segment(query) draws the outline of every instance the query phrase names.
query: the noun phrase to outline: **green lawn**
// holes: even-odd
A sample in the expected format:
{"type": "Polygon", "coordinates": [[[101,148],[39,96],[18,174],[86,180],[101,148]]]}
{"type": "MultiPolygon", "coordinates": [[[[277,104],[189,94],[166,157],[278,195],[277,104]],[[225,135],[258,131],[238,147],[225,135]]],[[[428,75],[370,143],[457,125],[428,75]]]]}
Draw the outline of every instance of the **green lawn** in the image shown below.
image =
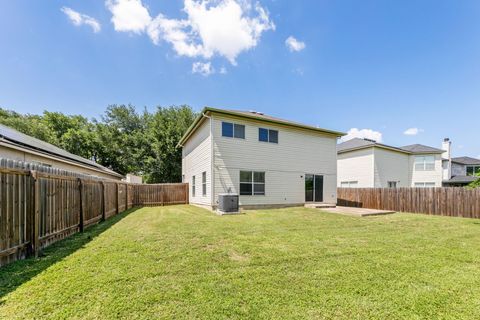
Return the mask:
{"type": "Polygon", "coordinates": [[[248,319],[328,319],[332,318],[361,319],[369,318],[384,319],[480,318],[480,220],[405,214],[363,218],[330,214],[306,208],[254,211],[245,215],[219,217],[207,211],[190,206],[173,206],[158,208],[145,208],[122,214],[48,248],[42,258],[19,261],[0,269],[0,319],[27,318],[147,319],[151,318],[248,319]]]}

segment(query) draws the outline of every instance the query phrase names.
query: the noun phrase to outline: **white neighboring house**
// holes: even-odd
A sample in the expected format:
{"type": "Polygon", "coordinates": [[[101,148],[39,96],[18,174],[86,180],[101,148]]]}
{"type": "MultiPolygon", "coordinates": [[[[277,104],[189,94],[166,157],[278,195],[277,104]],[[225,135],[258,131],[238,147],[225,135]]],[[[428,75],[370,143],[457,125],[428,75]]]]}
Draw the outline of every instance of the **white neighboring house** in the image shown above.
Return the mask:
{"type": "Polygon", "coordinates": [[[242,208],[277,207],[302,205],[309,202],[336,204],[337,200],[336,186],[337,176],[337,138],[345,134],[338,132],[314,127],[272,117],[260,113],[218,109],[207,107],[200,114],[182,138],[178,145],[182,147],[182,176],[184,181],[189,183],[189,199],[190,203],[216,209],[219,195],[226,193],[239,193],[239,203],[242,208]]]}
{"type": "Polygon", "coordinates": [[[356,138],[339,144],[338,147],[338,187],[351,188],[386,188],[409,187],[441,187],[443,178],[442,154],[446,151],[418,144],[401,147],[395,147],[375,142],[374,140],[356,138]]]}

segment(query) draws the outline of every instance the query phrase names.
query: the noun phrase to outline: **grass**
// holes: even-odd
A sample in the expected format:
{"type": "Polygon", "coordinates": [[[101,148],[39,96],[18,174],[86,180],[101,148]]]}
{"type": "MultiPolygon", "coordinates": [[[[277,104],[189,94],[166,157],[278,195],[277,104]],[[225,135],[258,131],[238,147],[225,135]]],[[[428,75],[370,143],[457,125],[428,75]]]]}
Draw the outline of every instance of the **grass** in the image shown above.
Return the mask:
{"type": "Polygon", "coordinates": [[[0,269],[0,319],[25,318],[147,319],[151,318],[246,319],[326,319],[335,318],[358,319],[432,319],[480,319],[480,220],[405,214],[364,218],[336,215],[305,208],[253,211],[241,216],[218,217],[207,211],[189,205],[157,208],[145,208],[123,214],[49,247],[42,258],[19,261],[0,269]]]}

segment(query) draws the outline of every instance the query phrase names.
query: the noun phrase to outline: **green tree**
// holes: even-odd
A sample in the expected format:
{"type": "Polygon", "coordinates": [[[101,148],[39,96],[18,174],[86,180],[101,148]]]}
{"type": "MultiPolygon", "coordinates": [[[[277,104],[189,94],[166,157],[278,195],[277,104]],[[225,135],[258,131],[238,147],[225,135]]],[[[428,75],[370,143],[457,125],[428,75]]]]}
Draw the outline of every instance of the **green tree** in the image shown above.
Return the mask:
{"type": "Polygon", "coordinates": [[[173,106],[166,108],[158,107],[152,118],[150,119],[148,129],[148,138],[151,144],[151,148],[148,156],[146,159],[144,177],[147,183],[181,182],[181,158],[182,160],[181,148],[177,148],[176,146],[183,135],[195,119],[196,115],[189,106],[184,105],[182,106],[173,106]]]}
{"type": "Polygon", "coordinates": [[[189,106],[158,107],[153,114],[145,110],[139,114],[133,105],[109,105],[100,120],[94,119],[90,120],[80,115],[66,115],[62,113],[45,111],[42,115],[24,115],[8,110],[0,109],[0,122],[21,132],[57,146],[79,156],[90,159],[121,174],[133,173],[142,175],[148,183],[173,182],[181,181],[181,149],[175,147],[187,129],[193,122],[196,115],[189,106]]]}
{"type": "Polygon", "coordinates": [[[95,122],[96,126],[96,133],[98,145],[97,160],[103,165],[111,168],[115,171],[124,174],[129,173],[144,174],[144,164],[146,153],[150,149],[149,142],[146,136],[147,126],[151,116],[146,110],[142,114],[138,114],[133,106],[129,105],[111,105],[107,109],[102,117],[101,122],[95,122]]]}
{"type": "Polygon", "coordinates": [[[471,189],[480,188],[480,174],[477,174],[475,175],[479,177],[476,181],[470,183],[470,184],[466,187],[471,189]]]}
{"type": "Polygon", "coordinates": [[[48,126],[46,126],[42,120],[42,116],[34,115],[23,115],[13,111],[0,108],[0,123],[7,126],[12,128],[27,135],[35,137],[43,141],[56,145],[59,145],[55,135],[48,126]]]}
{"type": "Polygon", "coordinates": [[[88,159],[96,159],[98,146],[95,131],[96,130],[95,125],[86,118],[82,116],[76,115],[69,116],[62,113],[45,111],[42,118],[42,122],[50,129],[56,140],[58,146],[72,153],[88,159]]]}

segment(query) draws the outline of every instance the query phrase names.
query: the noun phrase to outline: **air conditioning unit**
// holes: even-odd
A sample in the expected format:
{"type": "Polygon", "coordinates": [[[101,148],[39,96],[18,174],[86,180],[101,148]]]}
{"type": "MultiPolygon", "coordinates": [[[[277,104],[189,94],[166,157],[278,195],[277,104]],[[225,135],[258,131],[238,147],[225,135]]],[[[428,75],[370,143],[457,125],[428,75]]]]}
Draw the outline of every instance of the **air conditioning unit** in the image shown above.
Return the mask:
{"type": "Polygon", "coordinates": [[[218,210],[220,214],[232,214],[239,213],[239,198],[238,194],[228,193],[230,194],[219,194],[218,199],[218,210]]]}

